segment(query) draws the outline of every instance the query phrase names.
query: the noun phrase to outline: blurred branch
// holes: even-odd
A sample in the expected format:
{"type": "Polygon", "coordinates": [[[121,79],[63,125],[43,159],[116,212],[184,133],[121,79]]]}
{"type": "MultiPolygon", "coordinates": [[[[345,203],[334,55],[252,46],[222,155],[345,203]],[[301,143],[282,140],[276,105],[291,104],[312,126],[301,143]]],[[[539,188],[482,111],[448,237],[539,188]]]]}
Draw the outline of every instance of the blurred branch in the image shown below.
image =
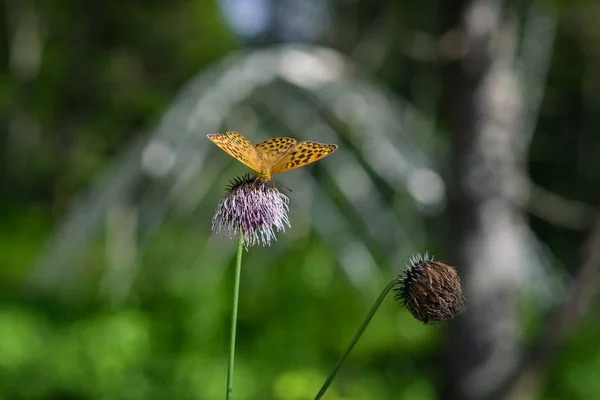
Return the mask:
{"type": "Polygon", "coordinates": [[[533,393],[538,391],[547,373],[550,361],[563,341],[576,327],[589,310],[590,306],[600,287],[600,217],[595,220],[586,244],[586,258],[575,278],[564,301],[550,316],[536,344],[523,360],[521,367],[516,371],[514,379],[509,385],[506,398],[517,399],[531,398],[533,393]]]}
{"type": "Polygon", "coordinates": [[[579,230],[589,229],[598,215],[598,210],[592,206],[576,200],[570,200],[560,196],[539,186],[532,182],[529,182],[529,200],[527,206],[528,211],[534,215],[552,224],[572,229],[579,230]]]}
{"type": "Polygon", "coordinates": [[[539,120],[543,97],[546,89],[548,76],[555,48],[556,34],[558,22],[558,13],[546,4],[542,6],[536,2],[532,2],[526,13],[523,26],[522,42],[518,58],[520,62],[517,68],[524,90],[524,96],[527,112],[524,121],[523,132],[531,142],[539,120]]]}

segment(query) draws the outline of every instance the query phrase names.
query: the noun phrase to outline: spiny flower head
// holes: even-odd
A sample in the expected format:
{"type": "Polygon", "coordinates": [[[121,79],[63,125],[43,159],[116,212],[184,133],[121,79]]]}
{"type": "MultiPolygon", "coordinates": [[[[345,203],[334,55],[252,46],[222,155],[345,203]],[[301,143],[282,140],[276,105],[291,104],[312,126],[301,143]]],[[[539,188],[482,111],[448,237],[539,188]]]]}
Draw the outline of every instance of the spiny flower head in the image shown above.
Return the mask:
{"type": "Polygon", "coordinates": [[[271,240],[276,240],[275,231],[285,231],[285,226],[291,227],[287,213],[289,199],[274,187],[259,179],[247,175],[231,181],[226,193],[219,203],[212,220],[212,232],[220,232],[233,239],[238,238],[241,232],[245,249],[258,244],[270,246],[271,240]]]}
{"type": "Polygon", "coordinates": [[[395,289],[395,298],[403,303],[414,317],[425,324],[444,322],[453,318],[465,310],[465,302],[460,279],[455,269],[441,262],[435,261],[426,252],[425,256],[418,254],[410,258],[410,264],[404,274],[399,276],[396,281],[398,285],[395,289]]]}

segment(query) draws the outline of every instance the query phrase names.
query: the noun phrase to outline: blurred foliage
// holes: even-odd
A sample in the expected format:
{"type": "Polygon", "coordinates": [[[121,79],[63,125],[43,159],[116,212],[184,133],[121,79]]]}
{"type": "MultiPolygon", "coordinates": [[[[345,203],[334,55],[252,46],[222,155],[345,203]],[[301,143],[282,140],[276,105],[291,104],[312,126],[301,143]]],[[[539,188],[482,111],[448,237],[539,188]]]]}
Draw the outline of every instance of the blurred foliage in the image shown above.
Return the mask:
{"type": "Polygon", "coordinates": [[[168,4],[154,1],[102,2],[78,1],[56,2],[37,2],[33,1],[8,2],[4,19],[14,36],[6,39],[11,59],[2,80],[8,82],[6,109],[13,119],[9,128],[17,131],[3,134],[8,141],[10,152],[6,155],[10,168],[24,167],[2,175],[19,189],[12,194],[55,203],[60,214],[64,211],[65,201],[90,180],[124,144],[157,121],[175,93],[194,73],[235,48],[234,38],[224,24],[217,5],[212,1],[175,1],[168,4]]]}
{"type": "MultiPolygon", "coordinates": [[[[2,69],[0,73],[0,112],[2,211],[0,232],[0,399],[214,399],[223,397],[226,366],[231,275],[211,270],[212,255],[206,251],[198,258],[196,242],[203,242],[210,233],[172,220],[149,242],[127,301],[115,305],[104,298],[98,281],[87,296],[34,294],[24,289],[28,272],[59,217],[64,214],[77,192],[91,182],[126,144],[156,122],[178,89],[192,76],[241,45],[214,1],[15,1],[2,8],[2,69]],[[40,46],[40,60],[18,61],[18,46],[40,46]],[[39,40],[13,36],[32,19],[36,20],[39,40]],[[188,267],[167,268],[175,257],[188,267]]],[[[312,398],[389,276],[384,276],[365,292],[358,292],[337,267],[330,250],[315,235],[294,243],[278,254],[275,269],[268,249],[258,249],[244,266],[236,373],[236,399],[302,400],[312,398]]],[[[599,56],[598,7],[588,6],[585,11],[567,2],[561,6],[558,38],[537,128],[531,147],[529,170],[534,181],[564,197],[597,204],[600,193],[599,56]]],[[[441,329],[421,325],[391,299],[385,302],[344,368],[344,379],[329,392],[327,399],[429,399],[435,396],[435,377],[439,368],[437,346],[441,329]]],[[[436,1],[401,1],[388,16],[401,22],[395,25],[387,20],[378,40],[391,44],[381,64],[366,66],[392,90],[414,103],[427,115],[435,120],[439,65],[414,58],[401,44],[412,28],[436,35],[436,1]]],[[[600,321],[590,317],[562,350],[540,399],[588,399],[600,396],[600,345],[597,339],[600,321]]],[[[385,11],[385,2],[355,1],[358,13],[344,13],[343,2],[331,1],[332,33],[318,40],[348,53],[364,32],[372,28],[385,11]],[[349,40],[343,27],[355,33],[357,40],[349,40]]],[[[534,217],[530,223],[568,271],[577,268],[584,232],[570,231],[534,217]]],[[[86,273],[94,274],[103,268],[104,254],[99,250],[91,255],[86,273]]],[[[525,318],[535,326],[540,312],[525,307],[525,318]]],[[[444,147],[448,139],[442,131],[438,146],[444,147]]],[[[431,222],[434,231],[439,219],[431,222]]]]}

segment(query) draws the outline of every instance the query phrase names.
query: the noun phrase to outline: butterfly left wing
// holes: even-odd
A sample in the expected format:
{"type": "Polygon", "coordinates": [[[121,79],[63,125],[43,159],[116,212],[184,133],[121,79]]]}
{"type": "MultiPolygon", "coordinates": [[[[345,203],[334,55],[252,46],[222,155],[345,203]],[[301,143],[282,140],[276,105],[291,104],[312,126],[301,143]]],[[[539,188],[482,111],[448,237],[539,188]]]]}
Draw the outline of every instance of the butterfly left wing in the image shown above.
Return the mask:
{"type": "Polygon", "coordinates": [[[319,160],[334,152],[339,147],[334,144],[325,144],[309,141],[303,141],[293,146],[278,160],[276,162],[271,169],[271,174],[280,173],[307,165],[319,160]]]}
{"type": "Polygon", "coordinates": [[[220,148],[236,159],[257,172],[261,172],[261,167],[257,158],[256,151],[250,142],[245,137],[235,132],[231,131],[224,134],[219,133],[213,134],[208,134],[207,137],[220,148]]]}

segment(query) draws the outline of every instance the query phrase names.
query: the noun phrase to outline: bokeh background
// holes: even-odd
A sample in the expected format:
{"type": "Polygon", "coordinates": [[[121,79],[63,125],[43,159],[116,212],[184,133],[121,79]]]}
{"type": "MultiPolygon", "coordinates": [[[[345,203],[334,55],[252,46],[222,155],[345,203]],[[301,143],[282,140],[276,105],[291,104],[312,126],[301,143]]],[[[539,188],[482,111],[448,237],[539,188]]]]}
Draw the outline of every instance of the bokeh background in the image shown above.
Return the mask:
{"type": "Polygon", "coordinates": [[[318,163],[276,177],[289,191],[291,228],[268,248],[257,247],[244,254],[234,395],[236,399],[312,400],[381,289],[403,269],[411,254],[427,251],[459,269],[468,303],[468,312],[445,326],[423,326],[389,296],[329,391],[326,399],[600,399],[600,322],[595,295],[599,278],[600,100],[600,3],[536,0],[282,0],[66,1],[6,0],[0,8],[0,207],[0,399],[224,399],[234,242],[211,234],[211,216],[229,180],[248,171],[208,141],[205,134],[236,129],[255,143],[279,135],[339,144],[339,151],[318,163]]]}

